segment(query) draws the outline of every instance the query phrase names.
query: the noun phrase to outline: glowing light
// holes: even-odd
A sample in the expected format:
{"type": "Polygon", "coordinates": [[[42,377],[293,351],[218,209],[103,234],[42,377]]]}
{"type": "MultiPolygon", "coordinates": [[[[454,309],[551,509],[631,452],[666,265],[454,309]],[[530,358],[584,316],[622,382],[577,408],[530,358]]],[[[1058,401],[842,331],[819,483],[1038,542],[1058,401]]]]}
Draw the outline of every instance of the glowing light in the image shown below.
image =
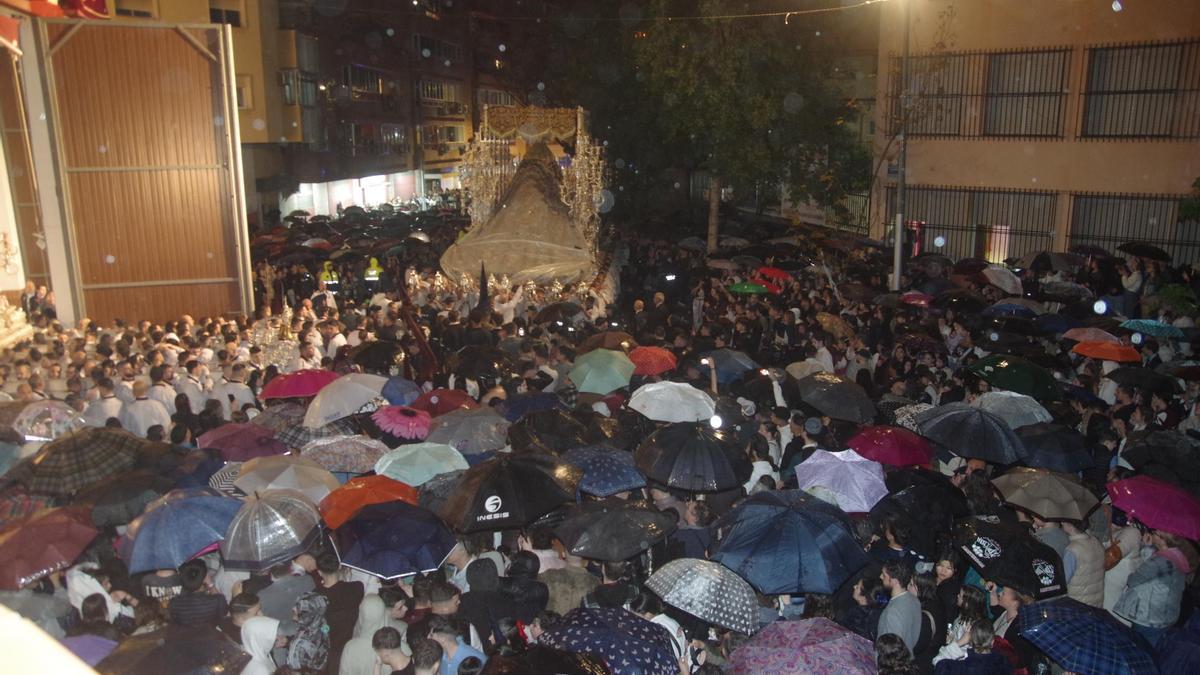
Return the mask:
{"type": "Polygon", "coordinates": [[[935,237],[934,241],[934,245],[939,248],[945,246],[946,242],[945,237],[939,235],[939,236],[935,237]]]}
{"type": "Polygon", "coordinates": [[[1134,333],[1131,337],[1131,342],[1136,345],[1141,345],[1144,340],[1144,336],[1140,333],[1134,333]]]}
{"type": "Polygon", "coordinates": [[[665,280],[669,282],[673,281],[676,279],[676,275],[672,274],[669,274],[665,275],[665,280]]]}
{"type": "Polygon", "coordinates": [[[723,423],[722,418],[718,415],[713,415],[709,421],[710,426],[714,429],[720,429],[723,423]]]}
{"type": "Polygon", "coordinates": [[[1101,299],[1096,301],[1093,305],[1093,310],[1095,314],[1099,315],[1103,315],[1108,311],[1108,306],[1105,300],[1101,299]]]}
{"type": "Polygon", "coordinates": [[[1119,12],[1123,10],[1123,6],[1120,0],[1113,0],[1111,7],[1113,12],[1119,12]]]}

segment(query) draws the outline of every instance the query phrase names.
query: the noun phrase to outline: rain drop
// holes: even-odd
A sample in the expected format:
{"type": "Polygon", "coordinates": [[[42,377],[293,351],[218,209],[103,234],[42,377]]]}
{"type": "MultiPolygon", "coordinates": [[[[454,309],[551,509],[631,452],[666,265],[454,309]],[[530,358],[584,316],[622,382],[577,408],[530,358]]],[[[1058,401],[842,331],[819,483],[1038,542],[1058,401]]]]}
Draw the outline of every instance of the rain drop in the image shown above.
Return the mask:
{"type": "Polygon", "coordinates": [[[108,152],[108,149],[106,145],[102,145],[98,147],[98,151],[100,154],[104,154],[108,152]]]}
{"type": "Polygon", "coordinates": [[[615,160],[614,165],[616,168],[621,169],[625,168],[626,164],[624,159],[619,158],[615,160]]]}
{"type": "Polygon", "coordinates": [[[539,91],[544,91],[545,89],[545,83],[543,82],[538,82],[536,86],[539,91]]]}
{"type": "Polygon", "coordinates": [[[501,44],[498,46],[498,50],[503,53],[504,52],[506,52],[507,48],[505,44],[501,44]]]}
{"type": "Polygon", "coordinates": [[[224,124],[224,118],[221,116],[215,116],[213,120],[215,127],[222,127],[224,124]]]}
{"type": "Polygon", "coordinates": [[[804,98],[802,95],[796,92],[790,92],[783,98],[783,107],[786,112],[792,114],[798,113],[803,108],[805,103],[804,98]]]}
{"type": "Polygon", "coordinates": [[[613,207],[615,203],[615,196],[608,190],[601,190],[596,199],[596,208],[599,213],[608,213],[613,207]]]}
{"type": "Polygon", "coordinates": [[[116,256],[109,254],[105,256],[104,260],[106,264],[114,264],[116,260],[116,256]]]}
{"type": "Polygon", "coordinates": [[[674,188],[677,189],[681,188],[681,184],[679,182],[675,182],[674,184],[674,188]]]}
{"type": "Polygon", "coordinates": [[[207,252],[206,256],[208,259],[212,259],[214,256],[215,255],[211,252],[207,252]]]}
{"type": "Polygon", "coordinates": [[[422,57],[426,58],[430,57],[432,53],[430,49],[426,48],[422,49],[421,53],[422,57]]]}
{"type": "Polygon", "coordinates": [[[265,129],[266,123],[262,118],[256,118],[252,123],[253,129],[260,130],[265,129]]]}
{"type": "Polygon", "coordinates": [[[451,67],[452,63],[451,60],[447,59],[443,62],[445,67],[451,67]]]}
{"type": "Polygon", "coordinates": [[[934,245],[939,248],[944,246],[946,243],[945,237],[940,235],[934,238],[934,245]]]}
{"type": "Polygon", "coordinates": [[[1111,7],[1113,12],[1119,12],[1123,10],[1123,6],[1120,0],[1113,0],[1111,7]]]}

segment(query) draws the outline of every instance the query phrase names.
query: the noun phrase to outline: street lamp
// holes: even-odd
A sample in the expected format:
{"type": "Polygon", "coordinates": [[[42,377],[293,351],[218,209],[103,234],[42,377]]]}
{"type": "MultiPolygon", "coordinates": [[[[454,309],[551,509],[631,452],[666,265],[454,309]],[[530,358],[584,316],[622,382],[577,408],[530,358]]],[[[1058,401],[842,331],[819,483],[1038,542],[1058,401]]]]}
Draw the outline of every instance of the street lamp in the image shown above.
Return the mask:
{"type": "Polygon", "coordinates": [[[909,68],[911,0],[904,0],[904,32],[900,80],[900,146],[898,163],[897,212],[895,217],[893,257],[893,269],[891,290],[896,291],[900,289],[900,281],[902,258],[903,232],[906,213],[906,174],[908,117],[910,104],[909,85],[909,68]]]}

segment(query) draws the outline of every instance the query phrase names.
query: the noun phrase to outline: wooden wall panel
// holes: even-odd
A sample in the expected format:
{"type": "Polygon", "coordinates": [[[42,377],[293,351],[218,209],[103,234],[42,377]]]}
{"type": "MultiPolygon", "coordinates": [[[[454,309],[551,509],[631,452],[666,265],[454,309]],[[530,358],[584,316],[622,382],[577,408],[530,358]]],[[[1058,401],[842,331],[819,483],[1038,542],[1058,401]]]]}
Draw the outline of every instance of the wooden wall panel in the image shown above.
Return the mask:
{"type": "Polygon", "coordinates": [[[85,291],[85,300],[91,317],[106,317],[108,322],[117,317],[131,321],[146,319],[157,322],[177,319],[183,314],[188,314],[198,319],[203,316],[217,316],[238,305],[238,287],[235,281],[221,284],[206,284],[113,289],[94,289],[85,291]]]}
{"type": "Polygon", "coordinates": [[[6,55],[0,54],[0,126],[3,130],[4,156],[0,158],[6,160],[15,213],[17,237],[26,278],[38,284],[49,285],[47,256],[45,250],[36,246],[37,238],[34,234],[42,231],[41,217],[37,202],[33,169],[30,165],[28,131],[25,127],[21,107],[24,98],[18,81],[19,73],[17,64],[10,61],[6,55]]]}

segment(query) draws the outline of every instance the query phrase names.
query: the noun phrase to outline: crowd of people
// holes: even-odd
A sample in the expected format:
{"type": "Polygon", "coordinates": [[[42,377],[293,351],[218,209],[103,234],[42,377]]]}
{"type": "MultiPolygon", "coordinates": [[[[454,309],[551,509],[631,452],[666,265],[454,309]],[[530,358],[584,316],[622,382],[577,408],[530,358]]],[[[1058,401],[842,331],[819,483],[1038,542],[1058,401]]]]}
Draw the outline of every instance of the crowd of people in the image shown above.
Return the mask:
{"type": "MultiPolygon", "coordinates": [[[[453,538],[435,564],[405,575],[374,574],[348,562],[330,518],[285,559],[258,566],[229,564],[222,544],[166,569],[131,569],[127,544],[157,506],[100,524],[83,552],[0,591],[0,602],[27,616],[87,663],[105,673],[132,640],[176,625],[219,632],[244,674],[307,673],[354,675],[507,672],[825,672],[804,651],[829,649],[866,673],[1195,672],[1200,629],[1195,610],[1199,548],[1200,362],[1191,362],[1198,277],[1160,251],[1040,253],[999,265],[927,254],[909,261],[898,292],[888,292],[885,252],[862,238],[808,231],[774,240],[764,224],[716,254],[634,232],[608,242],[612,273],[567,286],[442,278],[435,256],[454,236],[429,227],[431,241],[403,255],[259,264],[257,317],[63,326],[48,314],[33,339],[10,350],[0,370],[13,410],[55,400],[71,411],[58,431],[23,447],[12,438],[0,543],[53,508],[77,507],[85,490],[38,493],[35,465],[89,426],[170,446],[154,490],[169,502],[173,487],[258,501],[216,481],[229,456],[212,444],[223,429],[270,429],[285,408],[318,407],[313,395],[279,396],[270,389],[298,373],[380,374],[380,397],[298,437],[276,434],[279,450],[304,458],[308,442],[335,434],[383,443],[391,453],[425,441],[462,408],[490,411],[509,433],[485,449],[447,441],[465,459],[411,483],[453,538]],[[491,529],[447,520],[469,506],[498,518],[501,501],[460,504],[508,455],[544,458],[551,479],[570,482],[568,497],[526,514],[519,526],[491,529]],[[637,512],[608,538],[637,534],[629,555],[590,555],[561,525],[581,511],[637,512]],[[727,618],[736,592],[711,597],[699,581],[680,599],[662,586],[679,563],[749,594],[748,623],[727,618]],[[791,667],[768,664],[767,633],[806,622],[841,637],[837,643],[792,642],[791,667]],[[636,479],[609,490],[583,489],[594,470],[636,479]],[[745,527],[769,508],[777,520],[747,548],[745,527]],[[387,407],[429,424],[391,428],[378,415],[387,407]],[[1053,631],[1055,612],[1086,627],[1086,638],[1053,631]],[[439,482],[450,485],[435,504],[424,499],[439,482]],[[649,656],[607,649],[635,643],[649,656]]],[[[537,481],[514,487],[516,497],[536,501],[537,481]]],[[[327,467],[347,487],[364,472],[327,467]]],[[[27,308],[48,306],[42,289],[27,308]]]]}

